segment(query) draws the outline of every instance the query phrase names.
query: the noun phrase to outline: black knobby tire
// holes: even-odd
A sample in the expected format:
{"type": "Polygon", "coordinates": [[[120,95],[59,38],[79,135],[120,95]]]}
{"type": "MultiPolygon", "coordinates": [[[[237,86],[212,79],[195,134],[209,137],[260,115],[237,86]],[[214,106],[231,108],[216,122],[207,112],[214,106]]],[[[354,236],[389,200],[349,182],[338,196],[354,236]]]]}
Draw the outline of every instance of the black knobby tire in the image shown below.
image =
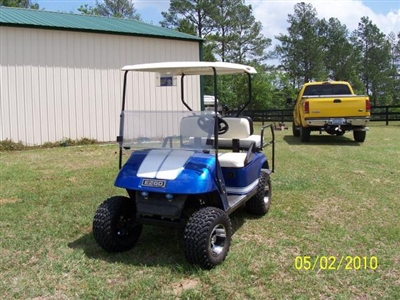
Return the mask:
{"type": "Polygon", "coordinates": [[[366,135],[366,131],[353,131],[353,135],[354,139],[356,142],[360,142],[361,143],[365,141],[366,135]]]}
{"type": "Polygon", "coordinates": [[[300,135],[300,131],[298,127],[297,128],[294,122],[292,122],[292,132],[294,137],[299,137],[300,135]]]}
{"type": "Polygon", "coordinates": [[[196,264],[205,269],[210,269],[222,262],[226,258],[230,245],[232,233],[232,226],[228,215],[223,210],[213,207],[205,207],[194,213],[189,219],[184,231],[184,250],[186,258],[189,263],[196,264]]]}
{"type": "Polygon", "coordinates": [[[103,249],[109,252],[121,252],[131,249],[136,243],[142,231],[142,225],[135,222],[136,214],[136,206],[134,200],[121,196],[117,196],[105,200],[98,208],[95,214],[93,222],[93,234],[96,241],[103,249]]]}
{"type": "Polygon", "coordinates": [[[309,142],[310,140],[310,135],[311,131],[309,127],[305,127],[301,126],[300,129],[300,138],[301,142],[309,142]]]}
{"type": "Polygon", "coordinates": [[[246,210],[250,213],[256,215],[261,216],[265,215],[268,211],[270,207],[271,199],[271,182],[270,177],[266,172],[261,172],[259,177],[259,181],[257,187],[257,192],[250,200],[246,202],[246,210]]]}

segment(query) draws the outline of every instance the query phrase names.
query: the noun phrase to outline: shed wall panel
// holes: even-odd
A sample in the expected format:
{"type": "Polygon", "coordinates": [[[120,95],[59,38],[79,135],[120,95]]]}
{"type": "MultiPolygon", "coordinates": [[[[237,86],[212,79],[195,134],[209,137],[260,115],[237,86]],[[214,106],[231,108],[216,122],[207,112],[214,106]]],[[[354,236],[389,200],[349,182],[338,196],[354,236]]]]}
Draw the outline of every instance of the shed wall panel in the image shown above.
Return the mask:
{"type": "MultiPolygon", "coordinates": [[[[0,140],[9,139],[31,145],[60,141],[66,138],[76,139],[91,138],[101,141],[115,141],[119,128],[119,118],[121,107],[123,74],[120,67],[129,64],[168,61],[199,61],[199,42],[104,34],[24,28],[5,27],[0,26],[0,140]]],[[[155,89],[155,74],[143,73],[130,76],[130,86],[128,93],[127,109],[144,110],[186,110],[180,101],[180,78],[176,87],[162,87],[155,89]]],[[[190,89],[185,97],[189,97],[187,102],[196,110],[200,110],[200,82],[198,77],[185,78],[190,89]]]]}

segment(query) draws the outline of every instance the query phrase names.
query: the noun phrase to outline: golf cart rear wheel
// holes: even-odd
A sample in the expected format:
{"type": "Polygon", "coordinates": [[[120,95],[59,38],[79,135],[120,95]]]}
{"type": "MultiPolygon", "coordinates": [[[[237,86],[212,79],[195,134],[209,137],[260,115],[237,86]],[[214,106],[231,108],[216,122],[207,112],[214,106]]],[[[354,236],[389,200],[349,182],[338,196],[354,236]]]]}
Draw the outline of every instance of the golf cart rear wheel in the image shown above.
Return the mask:
{"type": "Polygon", "coordinates": [[[194,213],[190,218],[185,228],[184,235],[184,247],[185,255],[189,263],[196,264],[205,269],[210,269],[219,264],[226,258],[230,245],[232,232],[232,228],[230,220],[228,216],[223,210],[213,207],[205,207],[194,213]]]}
{"type": "Polygon", "coordinates": [[[270,207],[271,197],[271,181],[269,175],[264,172],[260,173],[259,181],[257,187],[257,192],[246,204],[246,208],[249,213],[260,216],[265,215],[268,211],[270,207]]]}
{"type": "Polygon", "coordinates": [[[96,241],[103,249],[109,252],[121,252],[131,249],[136,243],[142,231],[142,225],[135,222],[136,212],[135,202],[129,198],[121,196],[117,196],[108,199],[99,206],[95,214],[93,222],[93,234],[96,241]]]}

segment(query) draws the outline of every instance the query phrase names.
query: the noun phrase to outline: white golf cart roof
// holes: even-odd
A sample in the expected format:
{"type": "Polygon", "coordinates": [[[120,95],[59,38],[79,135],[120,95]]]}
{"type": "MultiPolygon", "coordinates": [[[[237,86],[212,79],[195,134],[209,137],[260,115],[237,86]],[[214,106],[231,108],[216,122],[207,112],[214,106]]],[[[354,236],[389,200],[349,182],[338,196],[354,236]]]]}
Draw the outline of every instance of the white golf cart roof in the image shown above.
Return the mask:
{"type": "Polygon", "coordinates": [[[183,75],[214,75],[213,70],[214,68],[216,70],[217,74],[221,75],[226,74],[238,74],[243,73],[254,74],[258,72],[252,67],[245,65],[232,63],[222,62],[188,61],[181,62],[168,62],[152,63],[132,65],[123,66],[122,71],[131,71],[154,72],[176,76],[183,75]]]}

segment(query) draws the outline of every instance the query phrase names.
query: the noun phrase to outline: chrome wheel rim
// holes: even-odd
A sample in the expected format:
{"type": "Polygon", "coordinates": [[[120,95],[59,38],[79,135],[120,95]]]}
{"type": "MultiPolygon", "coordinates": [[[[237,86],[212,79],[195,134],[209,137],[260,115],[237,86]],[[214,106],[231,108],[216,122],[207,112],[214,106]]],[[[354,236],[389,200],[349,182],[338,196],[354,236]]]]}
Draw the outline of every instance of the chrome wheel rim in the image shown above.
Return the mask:
{"type": "Polygon", "coordinates": [[[217,256],[221,254],[224,248],[226,239],[226,231],[225,226],[221,225],[223,224],[217,224],[213,229],[210,236],[209,243],[209,251],[212,256],[217,256]]]}
{"type": "Polygon", "coordinates": [[[269,193],[269,189],[267,185],[264,192],[264,204],[267,205],[268,205],[270,200],[269,193]]]}

